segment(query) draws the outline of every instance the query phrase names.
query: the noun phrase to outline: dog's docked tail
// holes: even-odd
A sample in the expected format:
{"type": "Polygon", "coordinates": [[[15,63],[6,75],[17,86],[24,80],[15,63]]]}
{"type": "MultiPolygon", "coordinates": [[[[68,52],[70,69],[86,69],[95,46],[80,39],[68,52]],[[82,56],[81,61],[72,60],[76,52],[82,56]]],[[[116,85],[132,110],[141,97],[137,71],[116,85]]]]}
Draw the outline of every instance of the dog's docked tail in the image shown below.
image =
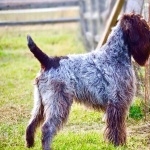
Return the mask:
{"type": "Polygon", "coordinates": [[[27,36],[28,46],[30,50],[39,61],[41,63],[42,67],[46,68],[44,69],[49,68],[50,61],[50,57],[45,54],[45,53],[41,51],[39,47],[35,44],[31,37],[29,35],[27,36]]]}

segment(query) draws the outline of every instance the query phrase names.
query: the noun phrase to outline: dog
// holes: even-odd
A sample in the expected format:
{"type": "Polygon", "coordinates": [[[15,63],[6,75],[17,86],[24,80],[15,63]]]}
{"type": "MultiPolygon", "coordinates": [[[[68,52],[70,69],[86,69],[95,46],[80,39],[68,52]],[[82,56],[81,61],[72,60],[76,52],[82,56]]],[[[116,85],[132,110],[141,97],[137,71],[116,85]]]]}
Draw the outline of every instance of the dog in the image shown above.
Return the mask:
{"type": "Polygon", "coordinates": [[[132,64],[131,57],[141,66],[145,65],[149,57],[150,51],[150,28],[147,23],[140,15],[132,13],[130,14],[124,14],[120,19],[117,24],[112,30],[105,44],[101,47],[95,50],[85,54],[49,57],[38,47],[29,35],[27,36],[28,46],[31,51],[41,64],[41,69],[35,80],[34,99],[34,107],[32,112],[32,116],[26,130],[26,146],[31,148],[34,144],[34,136],[36,128],[42,123],[42,146],[43,150],[50,150],[53,138],[59,129],[66,123],[73,100],[77,102],[99,111],[104,111],[106,115],[106,128],[104,132],[104,139],[109,142],[117,146],[126,144],[126,119],[129,109],[134,97],[136,89],[135,83],[136,81],[132,64]]]}

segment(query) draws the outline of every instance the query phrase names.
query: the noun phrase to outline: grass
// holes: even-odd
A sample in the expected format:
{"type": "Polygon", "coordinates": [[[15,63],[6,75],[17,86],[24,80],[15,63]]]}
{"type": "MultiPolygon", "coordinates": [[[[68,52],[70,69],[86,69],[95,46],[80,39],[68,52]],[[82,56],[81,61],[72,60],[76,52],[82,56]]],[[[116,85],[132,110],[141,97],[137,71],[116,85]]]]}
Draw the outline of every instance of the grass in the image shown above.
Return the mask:
{"type": "MultiPolygon", "coordinates": [[[[32,107],[33,92],[33,80],[36,74],[40,67],[39,63],[37,61],[29,51],[26,44],[26,35],[30,34],[36,42],[44,51],[50,55],[64,55],[74,53],[83,53],[85,52],[80,39],[79,32],[79,28],[74,24],[64,25],[54,25],[50,26],[46,25],[40,26],[12,27],[0,27],[0,71],[1,75],[0,84],[0,150],[26,150],[24,142],[25,140],[25,130],[29,120],[32,107]]],[[[128,140],[128,145],[125,147],[120,147],[116,148],[104,142],[103,135],[103,129],[105,125],[101,120],[103,114],[86,108],[77,104],[73,104],[68,122],[64,128],[59,133],[54,139],[52,147],[56,150],[117,150],[136,150],[148,150],[150,145],[150,132],[148,122],[144,123],[143,120],[137,121],[130,118],[128,120],[128,129],[129,133],[128,140]]],[[[35,146],[32,150],[37,150],[41,149],[41,145],[40,140],[41,134],[40,129],[38,129],[35,140],[35,146]]]]}

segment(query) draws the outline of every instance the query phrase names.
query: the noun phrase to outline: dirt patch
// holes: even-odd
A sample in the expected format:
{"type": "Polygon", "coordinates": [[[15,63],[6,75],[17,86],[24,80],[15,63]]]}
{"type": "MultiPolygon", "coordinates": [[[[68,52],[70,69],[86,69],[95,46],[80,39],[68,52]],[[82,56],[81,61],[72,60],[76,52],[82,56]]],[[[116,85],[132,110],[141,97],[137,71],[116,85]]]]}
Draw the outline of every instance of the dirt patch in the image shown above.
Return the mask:
{"type": "Polygon", "coordinates": [[[131,138],[135,137],[139,139],[141,141],[147,145],[148,145],[149,148],[150,146],[150,121],[146,121],[148,122],[142,122],[141,124],[130,126],[128,132],[129,130],[128,134],[129,132],[129,137],[131,138]]]}

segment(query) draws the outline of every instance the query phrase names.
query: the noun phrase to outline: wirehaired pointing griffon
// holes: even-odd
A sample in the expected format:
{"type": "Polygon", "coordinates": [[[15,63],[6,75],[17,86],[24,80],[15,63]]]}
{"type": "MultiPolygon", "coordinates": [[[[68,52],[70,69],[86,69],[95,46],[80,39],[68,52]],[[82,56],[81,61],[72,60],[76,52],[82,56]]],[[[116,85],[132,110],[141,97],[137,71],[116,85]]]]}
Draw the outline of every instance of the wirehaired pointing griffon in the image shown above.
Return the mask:
{"type": "Polygon", "coordinates": [[[135,77],[131,59],[131,55],[139,65],[144,66],[149,57],[150,51],[150,29],[146,21],[139,15],[133,13],[131,14],[124,14],[110,34],[105,45],[94,51],[85,54],[71,55],[59,57],[50,57],[40,50],[40,49],[34,42],[30,36],[27,37],[28,47],[41,64],[41,69],[35,80],[34,101],[34,106],[29,124],[26,130],[26,143],[27,147],[32,147],[34,144],[34,133],[39,124],[42,123],[42,146],[43,150],[50,150],[51,144],[54,137],[57,132],[67,120],[73,100],[99,111],[101,110],[106,113],[106,128],[104,134],[105,139],[116,146],[126,144],[126,118],[136,90],[135,83],[135,77]]]}

